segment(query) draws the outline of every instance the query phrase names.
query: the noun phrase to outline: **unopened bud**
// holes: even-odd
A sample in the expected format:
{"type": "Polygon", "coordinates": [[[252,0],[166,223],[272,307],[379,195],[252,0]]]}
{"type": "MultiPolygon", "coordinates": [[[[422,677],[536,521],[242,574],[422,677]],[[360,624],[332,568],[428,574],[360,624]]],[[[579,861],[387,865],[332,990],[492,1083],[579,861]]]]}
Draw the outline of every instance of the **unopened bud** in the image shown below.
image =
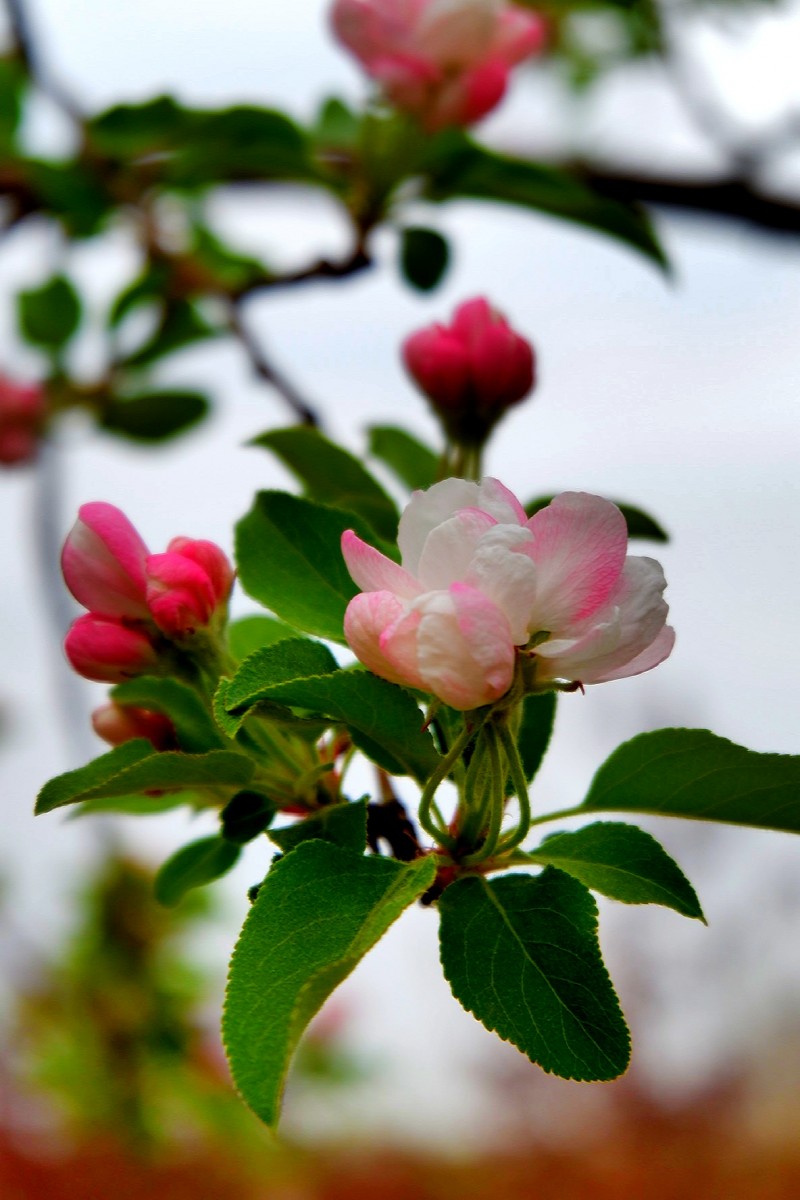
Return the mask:
{"type": "Polygon", "coordinates": [[[90,680],[115,683],[155,670],[158,665],[159,653],[147,633],[116,620],[87,614],[74,621],[65,638],[64,649],[70,663],[77,673],[90,680]]]}
{"type": "Polygon", "coordinates": [[[135,706],[111,702],[94,710],[91,717],[92,725],[98,736],[114,747],[137,738],[145,738],[159,751],[175,749],[178,745],[174,727],[170,719],[163,714],[135,706]]]}

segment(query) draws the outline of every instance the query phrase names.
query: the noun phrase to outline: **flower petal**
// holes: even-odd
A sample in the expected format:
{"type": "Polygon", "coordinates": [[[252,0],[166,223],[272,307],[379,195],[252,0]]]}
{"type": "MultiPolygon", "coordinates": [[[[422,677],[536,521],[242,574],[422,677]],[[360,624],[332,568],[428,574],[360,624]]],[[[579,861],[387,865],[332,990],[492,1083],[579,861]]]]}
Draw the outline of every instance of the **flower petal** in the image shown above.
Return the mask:
{"type": "Polygon", "coordinates": [[[343,533],[341,542],[342,553],[350,575],[359,588],[367,592],[388,591],[403,599],[414,599],[422,590],[418,582],[410,573],[364,541],[353,530],[348,530],[343,533]]]}
{"type": "Polygon", "coordinates": [[[433,529],[427,538],[419,560],[418,575],[423,590],[428,591],[448,588],[450,584],[465,578],[481,539],[496,523],[488,513],[476,508],[468,508],[462,510],[433,529]]]}
{"type": "Polygon", "coordinates": [[[148,553],[147,547],[127,517],[114,505],[104,502],[92,502],[80,506],[78,519],[66,539],[62,553],[61,566],[66,584],[77,601],[96,615],[107,617],[147,618],[148,614],[145,599],[146,582],[145,564],[148,553]]]}
{"type": "Polygon", "coordinates": [[[417,634],[417,655],[419,667],[426,688],[453,708],[467,710],[490,703],[506,693],[512,682],[515,654],[508,623],[503,613],[479,591],[464,584],[455,584],[447,591],[432,592],[417,603],[422,616],[417,634]]]}
{"type": "Polygon", "coordinates": [[[419,562],[428,536],[432,530],[462,509],[472,507],[485,508],[479,501],[480,489],[477,483],[455,478],[449,478],[433,485],[427,490],[414,492],[400,519],[398,530],[398,543],[401,553],[403,567],[414,576],[418,575],[419,562]]]}
{"type": "Polygon", "coordinates": [[[536,513],[526,524],[534,536],[529,553],[538,570],[538,589],[535,606],[530,618],[530,633],[545,629],[555,633],[598,612],[609,600],[617,585],[625,560],[627,545],[627,528],[622,512],[613,504],[592,494],[567,492],[557,497],[545,508],[536,513]]]}
{"type": "Polygon", "coordinates": [[[375,674],[391,682],[424,690],[425,685],[418,671],[416,647],[416,629],[420,621],[418,612],[407,613],[404,605],[388,590],[360,593],[350,601],[344,616],[344,631],[348,644],[360,662],[375,674]]]}

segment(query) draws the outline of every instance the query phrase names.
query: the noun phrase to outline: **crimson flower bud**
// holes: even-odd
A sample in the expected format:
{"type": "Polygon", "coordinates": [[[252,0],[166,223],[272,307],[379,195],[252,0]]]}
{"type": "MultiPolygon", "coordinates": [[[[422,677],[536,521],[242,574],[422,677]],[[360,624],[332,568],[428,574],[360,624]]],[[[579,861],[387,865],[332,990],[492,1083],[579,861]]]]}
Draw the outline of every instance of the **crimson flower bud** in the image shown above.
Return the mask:
{"type": "Polygon", "coordinates": [[[459,305],[449,326],[435,324],[408,337],[402,345],[402,355],[407,370],[443,422],[449,435],[458,442],[480,446],[505,411],[525,398],[534,386],[535,362],[532,345],[512,329],[504,317],[491,307],[486,298],[477,298],[459,305]]]}
{"type": "Polygon", "coordinates": [[[226,604],[233,581],[233,570],[221,549],[210,542],[185,538],[172,539],[166,553],[149,556],[147,560],[147,601],[150,614],[161,631],[170,638],[181,639],[194,634],[198,628],[206,627],[217,612],[226,604]]]}
{"type": "Polygon", "coordinates": [[[64,649],[70,663],[77,673],[88,679],[100,682],[116,683],[155,670],[158,664],[158,652],[149,636],[141,630],[125,624],[121,621],[107,618],[90,613],[80,617],[72,624],[65,638],[64,649]]]}
{"type": "Polygon", "coordinates": [[[169,718],[160,713],[136,706],[120,704],[112,701],[94,710],[91,717],[92,725],[98,736],[114,747],[136,738],[146,738],[159,751],[175,749],[177,745],[175,729],[169,718]]]}
{"type": "Polygon", "coordinates": [[[145,566],[148,553],[147,547],[127,517],[115,506],[105,502],[93,502],[80,506],[78,519],[67,537],[62,553],[61,564],[65,582],[76,600],[96,616],[112,618],[147,619],[145,566]]]}
{"type": "Polygon", "coordinates": [[[9,466],[30,462],[35,458],[47,411],[46,401],[42,388],[37,385],[23,385],[0,376],[0,464],[9,466]]]}

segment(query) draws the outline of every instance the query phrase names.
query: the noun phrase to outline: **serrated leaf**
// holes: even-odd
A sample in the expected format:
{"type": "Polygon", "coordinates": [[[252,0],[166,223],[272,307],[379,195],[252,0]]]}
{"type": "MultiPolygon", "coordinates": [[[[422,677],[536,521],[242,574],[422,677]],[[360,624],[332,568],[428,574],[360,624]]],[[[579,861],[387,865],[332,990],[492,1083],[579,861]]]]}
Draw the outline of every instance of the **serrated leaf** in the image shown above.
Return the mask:
{"type": "Polygon", "coordinates": [[[145,739],[132,739],[79,768],[63,773],[47,782],[40,791],[35,808],[35,814],[46,813],[80,799],[84,793],[104,784],[127,769],[156,753],[151,743],[145,739]]]}
{"type": "Polygon", "coordinates": [[[305,841],[322,840],[363,855],[367,842],[366,828],[367,812],[367,801],[362,800],[332,805],[298,821],[293,824],[269,830],[269,838],[286,854],[305,841]]]}
{"type": "Polygon", "coordinates": [[[180,749],[188,753],[202,753],[208,750],[224,748],[225,744],[203,702],[193,689],[175,679],[164,677],[140,676],[117,685],[111,690],[112,699],[121,704],[136,706],[161,713],[170,719],[175,729],[180,749]]]}
{"type": "Polygon", "coordinates": [[[227,710],[231,711],[239,707],[250,706],[262,699],[272,699],[270,689],[295,679],[328,674],[338,670],[338,665],[330,650],[323,643],[304,638],[294,637],[263,648],[248,656],[227,684],[225,704],[227,710]]]}
{"type": "Polygon", "coordinates": [[[347,571],[340,547],[342,532],[351,528],[366,541],[374,541],[373,531],[354,514],[278,491],[258,493],[250,511],[236,526],[236,557],[240,581],[246,592],[295,628],[337,642],[344,642],[343,619],[348,602],[359,590],[347,571]]]}
{"type": "Polygon", "coordinates": [[[60,275],[54,277],[42,286],[19,293],[17,299],[20,330],[26,341],[52,352],[62,349],[75,333],[81,321],[82,308],[79,296],[69,279],[60,275]]]}
{"type": "Polygon", "coordinates": [[[427,779],[438,764],[439,757],[429,732],[423,728],[423,717],[413,696],[404,689],[362,670],[337,670],[327,674],[259,685],[254,674],[237,684],[238,675],[228,687],[225,702],[228,711],[245,709],[265,700],[313,711],[347,727],[356,746],[391,774],[409,774],[421,782],[427,779]]]}
{"type": "Polygon", "coordinates": [[[309,499],[356,513],[365,519],[379,536],[392,541],[396,536],[399,516],[395,503],[356,458],[313,429],[298,426],[270,431],[253,439],[252,444],[271,450],[302,484],[309,499]]]}
{"type": "Polygon", "coordinates": [[[228,647],[233,657],[240,662],[254,652],[279,641],[297,637],[295,629],[274,618],[258,615],[242,617],[230,623],[228,627],[228,647]]]}
{"type": "Polygon", "coordinates": [[[640,735],[618,747],[596,773],[582,807],[588,811],[626,811],[728,823],[800,833],[800,756],[760,753],[745,748],[705,730],[668,728],[640,735]]]}
{"type": "Polygon", "coordinates": [[[428,198],[438,202],[462,197],[497,201],[544,213],[610,236],[642,254],[664,270],[668,263],[645,210],[608,197],[589,187],[567,171],[543,164],[497,154],[480,147],[465,135],[451,130],[431,142],[427,159],[425,193],[428,198]]]}
{"type": "MultiPolygon", "coordinates": [[[[642,510],[634,506],[617,501],[612,501],[620,510],[626,521],[629,538],[642,538],[664,543],[669,542],[669,536],[660,524],[642,510]]],[[[525,506],[526,512],[529,517],[552,502],[555,496],[544,496],[531,501],[525,506]]]]}
{"type": "Polygon", "coordinates": [[[237,791],[251,781],[255,767],[252,760],[234,752],[217,749],[204,754],[187,754],[175,752],[154,752],[153,747],[142,739],[136,739],[78,770],[59,777],[43,788],[36,806],[37,813],[80,801],[126,795],[141,792],[182,790],[188,788],[204,790],[214,797],[232,788],[237,791]],[[118,754],[127,749],[128,755],[118,754]]]}
{"type": "Polygon", "coordinates": [[[76,818],[106,814],[149,816],[171,811],[184,806],[198,810],[208,806],[208,798],[199,792],[191,789],[186,789],[149,795],[142,793],[106,797],[83,801],[70,815],[76,818]]]}
{"type": "Polygon", "coordinates": [[[458,1001],[490,1030],[509,1041],[549,1073],[576,1080],[610,1080],[626,1070],[630,1052],[630,1037],[602,959],[597,936],[597,909],[591,894],[579,881],[549,866],[540,876],[513,874],[490,880],[475,876],[462,877],[445,890],[439,902],[441,913],[441,956],[444,972],[458,1001]]]}
{"type": "Polygon", "coordinates": [[[403,429],[391,426],[372,426],[368,429],[369,439],[368,453],[385,464],[401,482],[411,489],[427,489],[436,481],[439,461],[437,455],[417,439],[403,429]]]}
{"type": "Polygon", "coordinates": [[[671,908],[685,916],[705,921],[695,891],[681,870],[656,839],[638,827],[616,822],[598,822],[573,832],[561,832],[550,835],[541,845],[526,856],[533,862],[542,866],[552,865],[580,880],[587,887],[611,898],[629,904],[657,904],[671,908]]]}
{"type": "Polygon", "coordinates": [[[301,844],[271,869],[245,922],[231,962],[223,1026],[223,1034],[234,1081],[244,1100],[268,1126],[277,1124],[281,1092],[290,1060],[303,1030],[333,990],[351,971],[406,907],[431,886],[437,870],[432,856],[407,865],[379,857],[363,857],[329,843],[316,840],[301,844]]]}
{"type": "Polygon", "coordinates": [[[401,231],[400,248],[400,266],[403,277],[414,289],[425,292],[431,291],[440,283],[448,268],[450,255],[449,246],[445,238],[437,231],[423,227],[406,227],[401,231]]]}
{"type": "Polygon", "coordinates": [[[128,395],[110,395],[103,407],[100,422],[101,427],[110,432],[144,443],[159,442],[180,434],[199,422],[208,414],[210,406],[207,397],[198,391],[160,389],[128,395]]]}
{"type": "Polygon", "coordinates": [[[169,907],[177,905],[188,890],[210,883],[228,872],[236,863],[240,854],[239,846],[218,836],[210,836],[185,845],[167,860],[157,873],[154,883],[154,894],[160,903],[169,907]]]}

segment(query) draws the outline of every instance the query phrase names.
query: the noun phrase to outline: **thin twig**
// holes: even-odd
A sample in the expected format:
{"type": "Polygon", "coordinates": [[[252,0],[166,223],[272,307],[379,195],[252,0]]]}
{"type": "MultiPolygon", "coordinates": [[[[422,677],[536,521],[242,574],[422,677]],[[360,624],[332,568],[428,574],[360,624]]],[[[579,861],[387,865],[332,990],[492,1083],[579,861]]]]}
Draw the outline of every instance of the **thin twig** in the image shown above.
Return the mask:
{"type": "Polygon", "coordinates": [[[82,122],[83,117],[79,107],[70,94],[54,79],[43,65],[33,33],[31,24],[24,0],[4,0],[10,26],[12,39],[16,51],[30,75],[42,92],[49,96],[64,112],[77,122],[82,122]]]}
{"type": "Polygon", "coordinates": [[[241,303],[231,302],[228,308],[228,328],[243,348],[255,373],[277,391],[300,423],[315,428],[321,428],[321,419],[315,410],[305,399],[288,379],[268,359],[244,321],[241,312],[241,303]]]}

